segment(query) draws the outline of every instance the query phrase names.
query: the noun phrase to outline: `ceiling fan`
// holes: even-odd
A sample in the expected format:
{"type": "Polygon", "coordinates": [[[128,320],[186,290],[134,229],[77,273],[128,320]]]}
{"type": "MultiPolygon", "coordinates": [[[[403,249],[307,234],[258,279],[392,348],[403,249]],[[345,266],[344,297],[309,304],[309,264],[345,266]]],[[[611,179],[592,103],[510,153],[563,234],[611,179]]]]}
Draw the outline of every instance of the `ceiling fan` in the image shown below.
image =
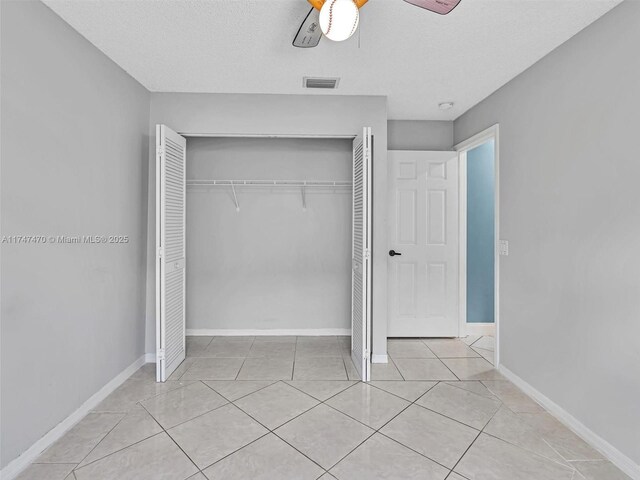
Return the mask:
{"type": "MultiPolygon", "coordinates": [[[[334,41],[344,41],[353,35],[357,29],[359,21],[359,9],[369,0],[307,0],[313,7],[304,19],[293,41],[293,46],[301,48],[311,48],[317,46],[323,35],[334,41]]],[[[441,15],[445,15],[449,13],[459,4],[461,0],[403,0],[408,3],[441,15]]]]}

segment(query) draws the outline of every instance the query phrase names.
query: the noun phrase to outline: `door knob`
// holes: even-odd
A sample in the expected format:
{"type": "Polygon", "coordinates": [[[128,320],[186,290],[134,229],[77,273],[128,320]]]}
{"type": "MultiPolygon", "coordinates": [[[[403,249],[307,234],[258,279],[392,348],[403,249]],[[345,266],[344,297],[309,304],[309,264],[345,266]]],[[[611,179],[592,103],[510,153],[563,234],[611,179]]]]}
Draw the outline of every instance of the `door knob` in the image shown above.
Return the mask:
{"type": "Polygon", "coordinates": [[[399,252],[394,251],[396,250],[390,250],[389,253],[390,257],[391,255],[392,257],[397,255],[399,256],[403,255],[399,252]]]}

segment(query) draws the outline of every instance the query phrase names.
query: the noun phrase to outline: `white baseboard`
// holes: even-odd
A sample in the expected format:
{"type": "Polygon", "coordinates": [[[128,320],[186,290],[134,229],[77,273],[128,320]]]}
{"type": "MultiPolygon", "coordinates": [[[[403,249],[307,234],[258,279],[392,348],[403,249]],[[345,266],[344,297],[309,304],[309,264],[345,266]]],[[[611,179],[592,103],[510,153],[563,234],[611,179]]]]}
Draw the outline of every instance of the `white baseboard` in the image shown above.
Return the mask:
{"type": "Polygon", "coordinates": [[[536,389],[507,368],[500,364],[497,370],[518,387],[525,393],[534,399],[559,421],[566,426],[585,441],[599,451],[607,459],[634,480],[640,480],[640,466],[604,439],[590,429],[564,409],[536,389]]]}
{"type": "MultiPolygon", "coordinates": [[[[11,462],[0,471],[0,478],[3,480],[11,480],[16,477],[25,469],[47,448],[60,438],[77,423],[143,365],[145,365],[148,354],[142,356],[121,372],[87,400],[75,411],[52,429],[19,456],[11,462]]],[[[151,354],[153,358],[155,362],[155,354],[151,354]]]]}
{"type": "Polygon", "coordinates": [[[377,354],[372,354],[371,361],[372,363],[379,364],[384,364],[388,363],[388,355],[384,354],[385,355],[377,354]]]}
{"type": "Polygon", "coordinates": [[[462,337],[470,335],[481,336],[495,336],[495,323],[467,323],[462,327],[461,336],[462,337]]]}
{"type": "Polygon", "coordinates": [[[334,328],[336,329],[186,329],[186,336],[351,336],[351,329],[346,329],[334,328]]]}

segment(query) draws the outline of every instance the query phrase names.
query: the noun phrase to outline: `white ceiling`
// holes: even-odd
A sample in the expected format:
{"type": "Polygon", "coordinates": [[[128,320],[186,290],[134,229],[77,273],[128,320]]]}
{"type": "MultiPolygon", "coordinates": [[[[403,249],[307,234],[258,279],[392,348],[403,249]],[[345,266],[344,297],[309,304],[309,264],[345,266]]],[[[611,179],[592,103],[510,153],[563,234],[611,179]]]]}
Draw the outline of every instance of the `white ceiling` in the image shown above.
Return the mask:
{"type": "Polygon", "coordinates": [[[620,0],[464,0],[449,16],[439,16],[399,0],[372,0],[362,8],[359,31],[348,42],[334,43],[324,37],[316,49],[298,49],[291,45],[293,37],[310,8],[305,0],[43,0],[49,7],[147,88],[155,92],[187,92],[378,95],[388,95],[389,119],[453,120],[622,1],[620,0]],[[339,90],[324,92],[302,89],[302,76],[341,76],[339,90]],[[444,101],[455,101],[455,107],[448,111],[439,111],[437,104],[444,101]]]}

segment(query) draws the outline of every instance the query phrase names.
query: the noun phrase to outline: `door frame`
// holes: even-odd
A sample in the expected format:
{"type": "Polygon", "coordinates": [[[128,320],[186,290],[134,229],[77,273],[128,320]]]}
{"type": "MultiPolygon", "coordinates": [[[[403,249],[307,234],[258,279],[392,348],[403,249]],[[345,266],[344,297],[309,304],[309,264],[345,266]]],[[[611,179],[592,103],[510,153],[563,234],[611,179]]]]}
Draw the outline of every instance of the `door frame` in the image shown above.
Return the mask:
{"type": "Polygon", "coordinates": [[[490,127],[455,145],[454,150],[458,152],[459,164],[459,296],[459,333],[461,337],[469,335],[488,335],[492,333],[495,335],[495,368],[500,364],[499,346],[500,330],[500,310],[499,296],[500,274],[500,253],[499,249],[500,235],[500,212],[499,153],[499,124],[495,124],[490,127]],[[467,324],[467,297],[466,293],[467,275],[467,152],[472,149],[485,143],[494,139],[494,177],[495,181],[494,202],[494,242],[494,323],[467,324]]]}
{"type": "MultiPolygon", "coordinates": [[[[354,140],[359,134],[289,134],[285,133],[277,134],[259,134],[200,132],[195,132],[175,131],[181,136],[187,139],[200,137],[219,138],[253,138],[294,139],[347,139],[354,140]]],[[[370,313],[367,327],[368,359],[367,361],[368,365],[367,372],[370,373],[370,367],[371,363],[386,363],[386,357],[384,362],[374,362],[373,347],[373,332],[374,328],[373,313],[373,263],[371,259],[370,264],[370,286],[369,305],[370,313]]],[[[373,260],[373,214],[374,210],[373,179],[373,162],[375,138],[375,134],[370,133],[371,167],[369,184],[370,188],[369,196],[370,208],[370,229],[371,257],[373,260]]],[[[156,202],[159,202],[159,188],[156,183],[156,202]]],[[[157,298],[156,300],[156,316],[158,311],[157,298]]],[[[156,326],[156,337],[158,334],[158,326],[156,326]]],[[[156,221],[156,233],[157,235],[158,226],[156,221]]],[[[156,270],[156,278],[158,278],[158,273],[156,270]]],[[[353,326],[351,326],[351,334],[353,331],[353,326]]],[[[185,206],[186,204],[186,192],[185,194],[185,206]]],[[[367,381],[369,381],[369,375],[367,375],[367,381]]]]}

